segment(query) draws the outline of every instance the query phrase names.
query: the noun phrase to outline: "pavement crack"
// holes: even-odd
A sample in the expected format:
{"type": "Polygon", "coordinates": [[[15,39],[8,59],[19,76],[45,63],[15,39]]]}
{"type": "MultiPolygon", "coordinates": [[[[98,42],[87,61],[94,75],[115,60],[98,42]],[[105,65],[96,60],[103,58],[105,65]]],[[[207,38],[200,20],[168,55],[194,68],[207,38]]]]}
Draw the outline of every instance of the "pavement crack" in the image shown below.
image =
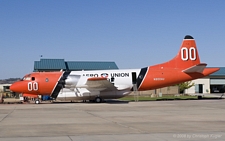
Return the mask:
{"type": "Polygon", "coordinates": [[[68,138],[72,141],[73,141],[71,137],[69,135],[68,138]]]}
{"type": "Polygon", "coordinates": [[[12,113],[15,111],[16,107],[4,117],[0,120],[0,123],[5,119],[12,113]]]}

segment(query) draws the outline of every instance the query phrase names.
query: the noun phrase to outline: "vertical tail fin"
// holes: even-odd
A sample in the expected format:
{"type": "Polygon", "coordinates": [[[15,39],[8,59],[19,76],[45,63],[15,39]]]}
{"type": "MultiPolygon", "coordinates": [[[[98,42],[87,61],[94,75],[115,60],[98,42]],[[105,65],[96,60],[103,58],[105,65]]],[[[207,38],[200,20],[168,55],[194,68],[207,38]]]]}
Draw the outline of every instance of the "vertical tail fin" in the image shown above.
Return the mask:
{"type": "Polygon", "coordinates": [[[157,67],[163,67],[174,68],[185,69],[193,66],[201,64],[200,63],[200,59],[198,53],[198,52],[195,41],[193,37],[189,35],[186,35],[185,38],[184,38],[178,53],[173,59],[165,63],[154,66],[157,67]]]}
{"type": "Polygon", "coordinates": [[[180,68],[186,68],[196,65],[200,64],[200,59],[198,53],[198,52],[195,41],[193,37],[189,35],[186,35],[184,39],[183,40],[182,44],[180,48],[180,50],[176,57],[172,60],[170,61],[176,61],[177,63],[177,67],[180,68]]]}

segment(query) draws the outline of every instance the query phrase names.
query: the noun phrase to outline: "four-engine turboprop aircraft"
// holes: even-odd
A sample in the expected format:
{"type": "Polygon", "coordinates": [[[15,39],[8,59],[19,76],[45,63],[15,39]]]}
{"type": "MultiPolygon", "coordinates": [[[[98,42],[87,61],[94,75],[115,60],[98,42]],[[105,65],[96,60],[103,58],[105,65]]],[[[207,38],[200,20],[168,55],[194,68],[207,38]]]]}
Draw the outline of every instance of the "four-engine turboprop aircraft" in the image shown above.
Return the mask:
{"type": "MultiPolygon", "coordinates": [[[[195,79],[204,77],[219,70],[219,68],[206,68],[206,63],[200,63],[200,59],[198,53],[195,41],[193,37],[187,34],[184,39],[177,55],[171,60],[167,62],[160,64],[139,69],[111,70],[82,71],[71,71],[49,72],[35,72],[25,75],[22,80],[15,83],[11,85],[10,89],[14,92],[31,94],[38,95],[49,95],[54,98],[64,99],[71,100],[95,100],[96,102],[100,102],[104,99],[119,98],[127,95],[131,93],[136,87],[138,91],[150,90],[173,85],[179,83],[195,79]],[[133,84],[137,85],[135,88],[133,84]]],[[[34,102],[39,104],[39,99],[34,102]]]]}

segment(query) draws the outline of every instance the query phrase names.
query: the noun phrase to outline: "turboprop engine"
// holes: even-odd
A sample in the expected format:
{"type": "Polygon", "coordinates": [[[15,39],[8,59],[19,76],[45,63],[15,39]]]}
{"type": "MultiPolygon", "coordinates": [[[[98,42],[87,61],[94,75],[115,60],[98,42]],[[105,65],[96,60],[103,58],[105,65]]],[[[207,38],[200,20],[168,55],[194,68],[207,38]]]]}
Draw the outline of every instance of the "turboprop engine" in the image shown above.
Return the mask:
{"type": "Polygon", "coordinates": [[[80,78],[80,75],[69,75],[65,81],[65,88],[71,88],[69,89],[74,88],[75,88],[80,78]]]}

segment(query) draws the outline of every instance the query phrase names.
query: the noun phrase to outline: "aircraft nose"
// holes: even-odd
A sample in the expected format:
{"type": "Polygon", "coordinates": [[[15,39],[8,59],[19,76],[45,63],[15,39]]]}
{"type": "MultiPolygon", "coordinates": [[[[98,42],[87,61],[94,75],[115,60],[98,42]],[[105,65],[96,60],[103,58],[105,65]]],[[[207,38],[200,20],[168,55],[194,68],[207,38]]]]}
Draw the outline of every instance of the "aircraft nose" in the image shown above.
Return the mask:
{"type": "Polygon", "coordinates": [[[22,93],[23,89],[21,82],[16,82],[14,83],[10,86],[10,90],[13,92],[22,93]]]}

